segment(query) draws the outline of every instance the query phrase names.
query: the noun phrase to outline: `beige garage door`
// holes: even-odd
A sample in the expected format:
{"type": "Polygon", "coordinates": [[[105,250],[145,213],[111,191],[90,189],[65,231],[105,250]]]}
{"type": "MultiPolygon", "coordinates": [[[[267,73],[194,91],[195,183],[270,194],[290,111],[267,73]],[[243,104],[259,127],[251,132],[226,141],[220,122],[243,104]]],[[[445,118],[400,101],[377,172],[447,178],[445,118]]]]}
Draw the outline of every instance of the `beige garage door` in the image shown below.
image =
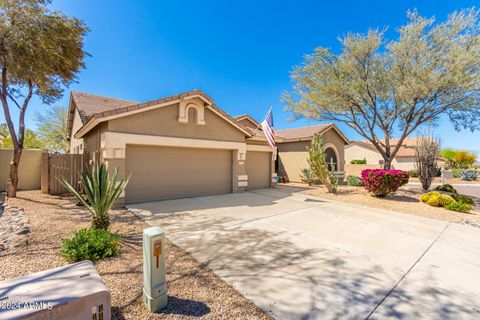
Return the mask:
{"type": "Polygon", "coordinates": [[[228,150],[198,149],[186,148],[157,147],[140,146],[127,146],[126,153],[126,173],[131,172],[132,176],[125,193],[126,203],[133,203],[147,201],[171,199],[215,194],[230,193],[232,189],[232,152],[228,150]]]}
{"type": "Polygon", "coordinates": [[[257,189],[264,188],[269,188],[271,184],[271,162],[272,152],[256,152],[248,151],[246,158],[246,170],[248,177],[248,185],[247,190],[257,189]]]}

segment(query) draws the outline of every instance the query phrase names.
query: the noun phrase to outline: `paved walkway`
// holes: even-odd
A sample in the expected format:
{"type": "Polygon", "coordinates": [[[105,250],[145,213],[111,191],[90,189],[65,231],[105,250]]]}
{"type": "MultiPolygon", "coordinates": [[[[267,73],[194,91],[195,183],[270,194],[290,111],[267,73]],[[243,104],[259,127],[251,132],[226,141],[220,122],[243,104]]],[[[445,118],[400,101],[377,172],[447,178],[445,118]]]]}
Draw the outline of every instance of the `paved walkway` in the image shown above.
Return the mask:
{"type": "Polygon", "coordinates": [[[223,195],[145,203],[132,206],[140,216],[151,224],[164,228],[169,238],[192,254],[247,297],[278,319],[383,319],[387,318],[426,319],[480,319],[480,229],[441,221],[315,198],[297,193],[291,187],[223,195]]]}

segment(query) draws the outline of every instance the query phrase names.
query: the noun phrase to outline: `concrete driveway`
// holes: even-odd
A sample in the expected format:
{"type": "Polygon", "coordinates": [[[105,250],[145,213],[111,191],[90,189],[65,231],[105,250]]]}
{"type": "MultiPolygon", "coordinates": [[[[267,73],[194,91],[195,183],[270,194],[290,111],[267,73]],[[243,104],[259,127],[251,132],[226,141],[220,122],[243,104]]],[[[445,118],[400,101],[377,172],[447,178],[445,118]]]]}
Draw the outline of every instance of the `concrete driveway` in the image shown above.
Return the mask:
{"type": "Polygon", "coordinates": [[[144,203],[130,206],[137,214],[152,225],[164,228],[172,241],[186,250],[259,306],[279,319],[378,319],[393,318],[422,319],[480,319],[480,229],[436,220],[338,202],[324,200],[300,194],[293,187],[214,196],[144,203]]]}

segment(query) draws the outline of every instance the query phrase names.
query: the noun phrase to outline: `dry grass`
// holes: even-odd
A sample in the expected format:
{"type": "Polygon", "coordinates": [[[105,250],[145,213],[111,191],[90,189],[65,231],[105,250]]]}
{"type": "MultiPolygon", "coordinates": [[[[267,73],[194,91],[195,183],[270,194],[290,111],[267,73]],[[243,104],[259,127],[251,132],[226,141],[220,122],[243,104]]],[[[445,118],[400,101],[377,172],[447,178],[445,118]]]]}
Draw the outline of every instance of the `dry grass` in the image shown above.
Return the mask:
{"type": "MultiPolygon", "coordinates": [[[[271,319],[268,315],[208,269],[193,258],[184,251],[167,240],[167,278],[169,306],[158,314],[148,314],[141,299],[143,283],[142,264],[142,230],[149,226],[128,211],[113,211],[112,216],[112,230],[123,237],[121,256],[97,262],[95,266],[111,293],[114,319],[171,319],[175,318],[189,319],[271,319]]],[[[89,215],[82,209],[76,207],[71,199],[45,195],[37,191],[18,192],[18,198],[8,200],[9,204],[24,208],[31,224],[30,245],[18,250],[9,250],[0,254],[0,279],[16,277],[38,271],[61,266],[67,263],[59,254],[62,237],[70,236],[74,230],[89,226],[89,215]]]]}
{"type": "MultiPolygon", "coordinates": [[[[306,188],[304,193],[316,196],[321,198],[347,202],[353,203],[369,207],[377,208],[432,218],[453,222],[472,221],[480,221],[480,209],[477,204],[471,214],[449,211],[443,208],[433,207],[422,203],[419,199],[419,195],[425,192],[421,191],[423,190],[410,188],[401,188],[396,194],[381,198],[374,197],[361,187],[357,187],[340,185],[336,194],[327,193],[325,187],[321,186],[317,186],[306,188]]],[[[296,184],[293,186],[300,186],[296,184]]]]}

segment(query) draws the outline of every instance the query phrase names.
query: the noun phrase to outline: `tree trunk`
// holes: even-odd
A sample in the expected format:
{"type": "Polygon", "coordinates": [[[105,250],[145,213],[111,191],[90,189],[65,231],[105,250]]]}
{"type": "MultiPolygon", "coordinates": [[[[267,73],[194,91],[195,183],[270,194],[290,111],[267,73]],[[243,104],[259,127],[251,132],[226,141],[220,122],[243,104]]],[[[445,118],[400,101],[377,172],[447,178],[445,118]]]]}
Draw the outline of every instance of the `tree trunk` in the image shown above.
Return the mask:
{"type": "Polygon", "coordinates": [[[384,169],[386,170],[390,170],[391,168],[391,164],[392,160],[387,158],[388,159],[384,158],[384,169]]]}
{"type": "Polygon", "coordinates": [[[15,198],[16,196],[18,181],[18,169],[22,152],[23,151],[23,147],[16,147],[18,148],[14,148],[13,155],[13,157],[10,163],[10,167],[9,176],[7,184],[7,197],[11,198],[15,198]]]}

